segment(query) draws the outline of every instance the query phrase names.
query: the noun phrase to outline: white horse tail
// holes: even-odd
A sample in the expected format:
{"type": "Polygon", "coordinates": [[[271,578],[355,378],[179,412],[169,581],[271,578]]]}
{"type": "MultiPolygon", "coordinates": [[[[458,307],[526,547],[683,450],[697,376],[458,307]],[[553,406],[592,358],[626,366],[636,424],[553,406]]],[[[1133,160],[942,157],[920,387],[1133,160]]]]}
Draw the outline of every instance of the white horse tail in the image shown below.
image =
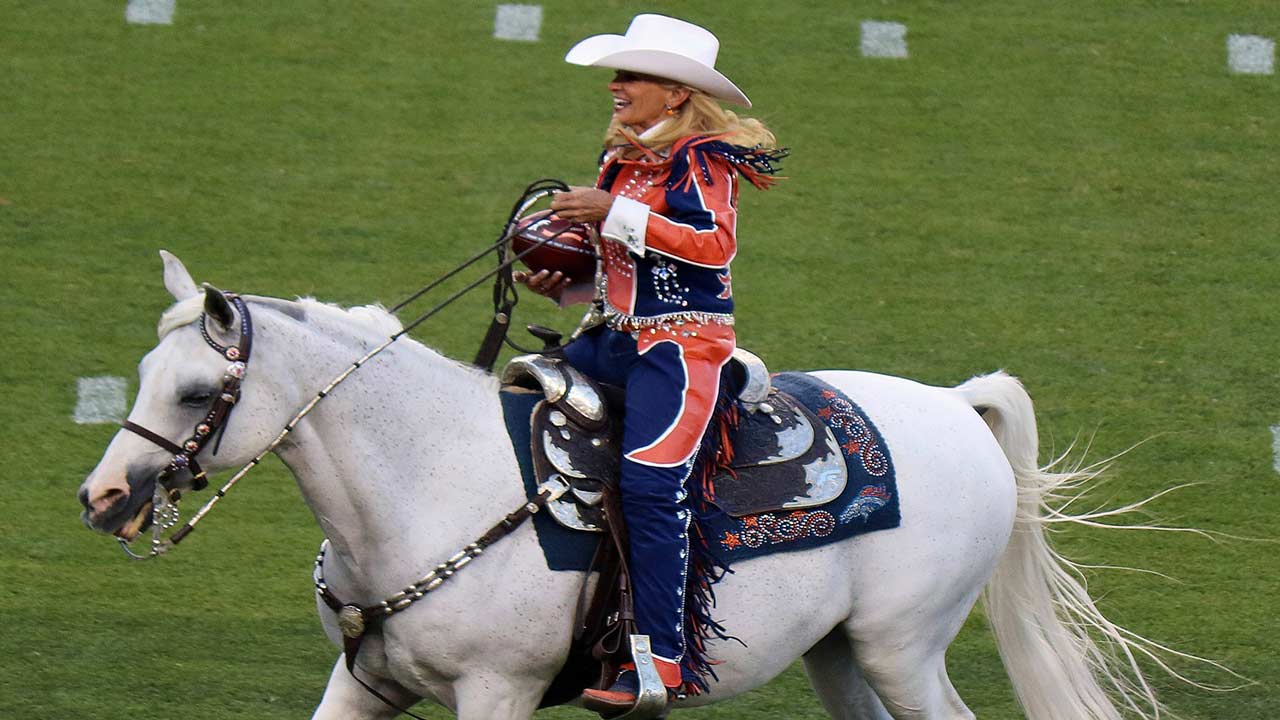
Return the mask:
{"type": "Polygon", "coordinates": [[[1001,371],[969,380],[956,389],[982,415],[1011,464],[1017,484],[1017,508],[1012,537],[992,577],[983,590],[984,606],[1008,675],[1029,720],[1120,720],[1117,703],[1143,718],[1158,718],[1164,711],[1135,661],[1135,655],[1150,655],[1150,649],[1160,647],[1110,622],[1093,603],[1077,566],[1057,553],[1050,544],[1045,529],[1050,523],[1080,521],[1062,510],[1078,488],[1098,474],[1098,466],[1055,473],[1038,465],[1038,436],[1032,401],[1019,381],[1001,371]]]}

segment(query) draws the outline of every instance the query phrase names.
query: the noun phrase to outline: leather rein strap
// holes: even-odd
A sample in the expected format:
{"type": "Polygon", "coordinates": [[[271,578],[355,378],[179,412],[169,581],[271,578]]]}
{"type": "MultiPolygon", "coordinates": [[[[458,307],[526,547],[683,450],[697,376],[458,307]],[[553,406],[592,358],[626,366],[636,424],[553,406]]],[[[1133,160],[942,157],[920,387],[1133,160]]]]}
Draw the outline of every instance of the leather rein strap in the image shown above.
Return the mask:
{"type": "MultiPolygon", "coordinates": [[[[238,295],[228,293],[224,296],[236,307],[240,317],[240,335],[237,345],[223,346],[213,339],[207,329],[207,312],[200,316],[201,335],[208,345],[230,362],[223,377],[221,389],[203,420],[194,427],[193,434],[179,445],[145,427],[126,419],[120,426],[175,454],[161,475],[162,479],[184,470],[192,472],[194,490],[203,490],[208,484],[207,475],[195,458],[215,437],[221,438],[231,413],[241,394],[241,386],[252,349],[252,323],[247,305],[238,295]]],[[[212,452],[217,453],[217,442],[212,452]]]]}
{"type": "MultiPolygon", "coordinates": [[[[237,472],[194,517],[173,535],[165,548],[174,546],[193,530],[196,524],[227,491],[279,444],[325,395],[367,361],[466,293],[491,277],[498,276],[494,292],[495,312],[493,320],[476,358],[477,365],[490,370],[505,339],[516,297],[514,284],[511,278],[511,266],[553,238],[545,238],[507,259],[506,246],[520,216],[540,199],[570,188],[560,180],[543,179],[529,185],[515,205],[502,234],[494,244],[439,278],[420,289],[390,310],[394,313],[492,252],[498,251],[499,265],[404,326],[386,341],[354,362],[293,417],[273,443],[237,472]]],[[[179,445],[145,427],[128,420],[120,424],[123,428],[174,454],[169,466],[160,475],[161,484],[170,475],[185,470],[192,472],[194,490],[203,490],[208,484],[207,475],[195,458],[215,435],[214,455],[233,407],[240,398],[240,387],[248,362],[252,345],[252,325],[247,306],[235,293],[224,293],[224,297],[235,305],[242,321],[238,345],[225,347],[213,340],[207,329],[207,312],[200,317],[201,334],[209,345],[231,362],[224,377],[222,390],[203,421],[196,426],[192,435],[179,445]]],[[[153,556],[160,553],[160,543],[157,538],[153,543],[153,556]]]]}
{"type": "Polygon", "coordinates": [[[329,587],[324,578],[323,565],[328,546],[328,539],[324,541],[316,558],[313,578],[317,595],[338,617],[347,669],[353,678],[378,699],[399,712],[424,720],[389,699],[355,674],[356,659],[364,637],[392,615],[407,608],[440,586],[458,571],[483,553],[485,549],[505,537],[543,508],[549,502],[559,497],[570,488],[568,482],[557,475],[540,486],[534,498],[506,516],[481,536],[417,581],[400,592],[373,605],[363,606],[343,602],[329,587]]]}

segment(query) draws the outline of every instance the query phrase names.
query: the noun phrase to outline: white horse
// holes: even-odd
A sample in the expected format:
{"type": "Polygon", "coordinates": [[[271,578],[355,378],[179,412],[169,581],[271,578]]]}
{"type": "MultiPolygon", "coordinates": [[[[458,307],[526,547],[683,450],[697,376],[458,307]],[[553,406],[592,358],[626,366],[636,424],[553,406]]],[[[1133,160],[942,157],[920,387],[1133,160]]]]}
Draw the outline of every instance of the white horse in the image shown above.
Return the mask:
{"type": "MultiPolygon", "coordinates": [[[[1103,618],[1068,565],[1048,546],[1043,528],[1058,515],[1044,504],[1054,490],[1082,482],[1083,475],[1038,470],[1036,428],[1031,401],[1017,380],[1002,373],[974,378],[956,388],[937,388],[894,377],[851,371],[814,372],[858,403],[879,428],[896,464],[902,525],[813,549],[741,561],[717,588],[717,620],[746,643],[711,643],[708,654],[722,661],[710,693],[678,701],[676,709],[728,699],[764,684],[802,657],[820,701],[833,717],[864,720],[974,718],[947,677],[944,654],[981,593],[1017,696],[1031,720],[1113,719],[1128,711],[1147,718],[1159,704],[1132,662],[1135,639],[1103,618]],[[1114,667],[1114,642],[1129,661],[1114,667]],[[1087,630],[1106,636],[1096,645],[1087,630]]],[[[368,363],[321,402],[278,449],[330,544],[325,569],[328,585],[348,601],[368,605],[394,594],[467,544],[526,499],[512,443],[505,432],[495,377],[459,364],[406,337],[368,363]]],[[[529,718],[566,658],[583,573],[550,570],[528,522],[419,603],[390,618],[357,655],[360,676],[402,707],[430,698],[467,720],[529,718]]],[[[212,471],[241,465],[266,448],[289,419],[341,370],[401,327],[379,307],[342,309],[314,301],[245,297],[255,327],[253,358],[217,456],[202,451],[199,460],[212,471]]],[[[129,420],[180,443],[217,395],[227,363],[201,336],[200,314],[218,291],[201,292],[178,260],[165,253],[165,285],[178,302],[159,321],[160,343],[140,362],[140,388],[129,420]]],[[[173,454],[133,433],[121,431],[79,490],[88,526],[131,539],[140,533],[156,481],[173,454]]],[[[340,655],[314,718],[391,718],[398,713],[352,680],[340,655]]],[[[218,322],[206,322],[213,341],[234,346],[239,324],[218,322]]],[[[318,602],[326,633],[341,646],[335,613],[318,602]]]]}

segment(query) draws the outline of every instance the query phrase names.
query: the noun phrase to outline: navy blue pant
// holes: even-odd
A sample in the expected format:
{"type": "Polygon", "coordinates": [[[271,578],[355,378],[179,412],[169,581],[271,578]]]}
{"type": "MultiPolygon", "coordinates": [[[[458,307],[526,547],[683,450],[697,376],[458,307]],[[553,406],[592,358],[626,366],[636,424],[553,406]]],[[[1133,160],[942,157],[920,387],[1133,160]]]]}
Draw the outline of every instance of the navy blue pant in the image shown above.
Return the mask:
{"type": "Polygon", "coordinates": [[[684,339],[674,340],[672,331],[644,331],[639,342],[630,334],[602,327],[588,332],[564,349],[573,367],[597,380],[626,388],[626,415],[624,420],[621,477],[622,507],[629,534],[629,556],[635,599],[638,632],[649,634],[654,656],[677,663],[684,657],[684,597],[689,561],[690,510],[685,506],[686,484],[696,457],[697,443],[705,430],[718,393],[719,370],[733,349],[732,328],[718,327],[702,334],[688,330],[705,326],[686,325],[677,331],[684,339]]]}

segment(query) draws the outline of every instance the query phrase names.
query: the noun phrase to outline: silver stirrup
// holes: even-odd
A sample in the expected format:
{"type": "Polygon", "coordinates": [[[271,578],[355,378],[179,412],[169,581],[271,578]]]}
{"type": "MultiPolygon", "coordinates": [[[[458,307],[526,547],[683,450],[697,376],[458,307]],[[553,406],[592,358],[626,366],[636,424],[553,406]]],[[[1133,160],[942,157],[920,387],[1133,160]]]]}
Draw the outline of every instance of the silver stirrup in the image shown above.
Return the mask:
{"type": "Polygon", "coordinates": [[[666,717],[667,711],[667,690],[658,672],[652,656],[648,635],[633,634],[629,636],[632,655],[639,682],[636,702],[632,709],[614,718],[618,720],[648,720],[666,717]]]}

